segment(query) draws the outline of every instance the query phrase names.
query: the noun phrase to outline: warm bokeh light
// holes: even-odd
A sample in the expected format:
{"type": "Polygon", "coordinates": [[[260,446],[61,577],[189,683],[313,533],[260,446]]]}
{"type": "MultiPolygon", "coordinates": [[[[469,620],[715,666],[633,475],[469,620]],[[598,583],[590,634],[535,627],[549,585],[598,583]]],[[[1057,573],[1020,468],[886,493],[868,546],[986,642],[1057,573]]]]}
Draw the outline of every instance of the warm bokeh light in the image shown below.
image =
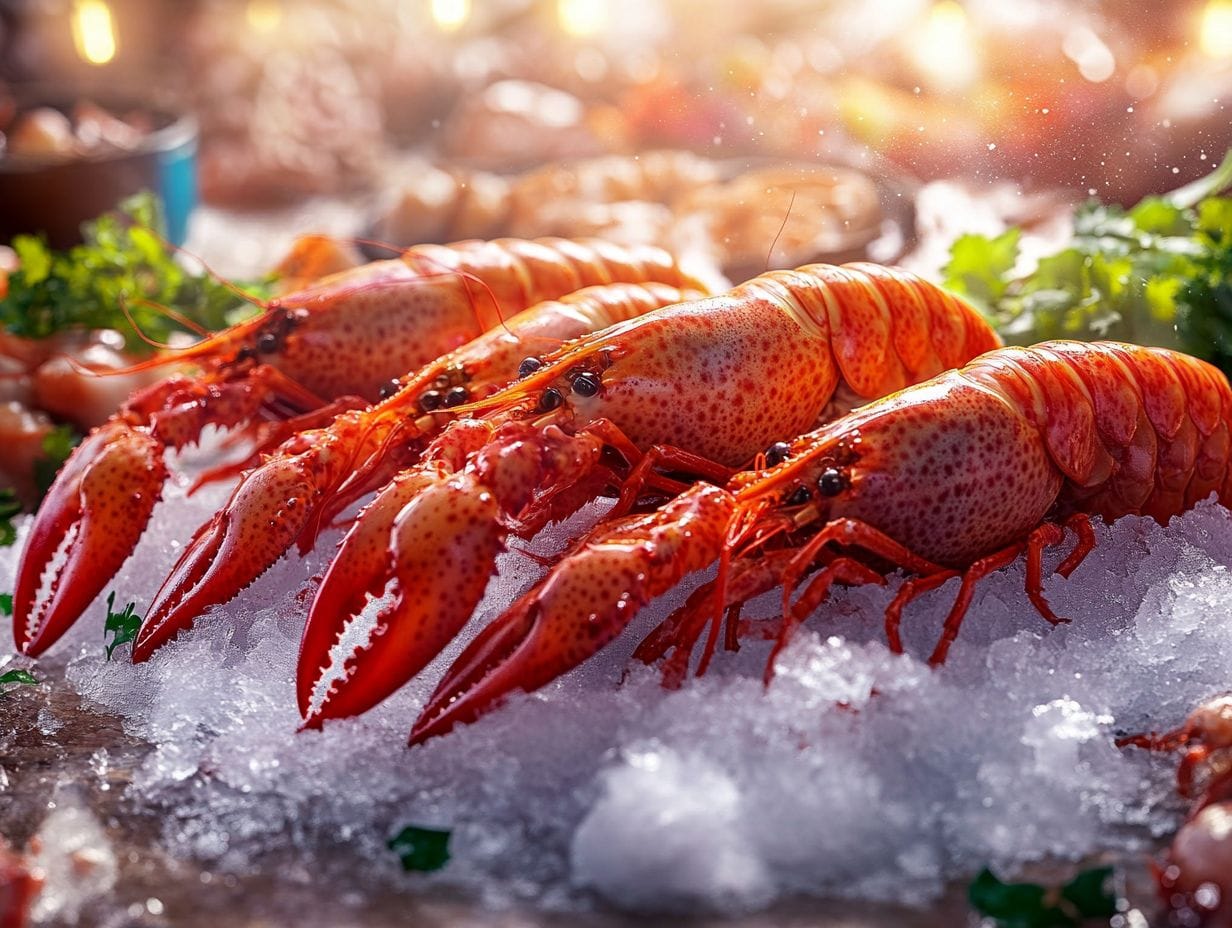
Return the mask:
{"type": "Polygon", "coordinates": [[[1200,45],[1203,52],[1212,57],[1221,58],[1232,57],[1232,0],[1209,0],[1202,15],[1200,31],[1200,45]]]}
{"type": "Polygon", "coordinates": [[[261,33],[272,33],[279,27],[282,21],[283,12],[280,0],[249,0],[246,6],[245,15],[249,26],[255,31],[261,33]]]}
{"type": "Polygon", "coordinates": [[[978,76],[979,66],[974,39],[967,14],[963,8],[953,0],[941,0],[930,9],[920,29],[907,38],[909,53],[924,80],[935,89],[943,91],[956,91],[970,86],[978,76]]]}
{"type": "Polygon", "coordinates": [[[561,28],[568,35],[579,37],[588,37],[598,34],[609,24],[610,10],[607,0],[558,0],[557,8],[558,18],[561,28]]]}
{"type": "Polygon", "coordinates": [[[110,8],[104,0],[74,0],[71,18],[73,40],[78,54],[83,60],[96,65],[106,64],[115,57],[117,46],[114,24],[110,8]]]}
{"type": "Polygon", "coordinates": [[[1106,81],[1116,72],[1116,61],[1113,52],[1097,33],[1088,26],[1079,25],[1070,29],[1063,38],[1062,49],[1064,54],[1077,65],[1079,72],[1084,79],[1094,83],[1106,81]]]}
{"type": "Polygon", "coordinates": [[[432,19],[442,31],[449,32],[457,31],[469,20],[472,10],[471,0],[431,0],[430,5],[432,19]]]}

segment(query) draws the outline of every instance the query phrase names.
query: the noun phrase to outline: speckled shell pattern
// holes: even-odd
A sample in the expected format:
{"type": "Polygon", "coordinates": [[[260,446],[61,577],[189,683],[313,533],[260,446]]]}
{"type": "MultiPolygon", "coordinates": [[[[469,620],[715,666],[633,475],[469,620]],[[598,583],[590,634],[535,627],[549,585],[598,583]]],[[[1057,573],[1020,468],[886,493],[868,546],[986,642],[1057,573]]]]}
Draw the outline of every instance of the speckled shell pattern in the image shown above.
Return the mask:
{"type": "Polygon", "coordinates": [[[851,517],[866,522],[927,559],[953,567],[965,567],[978,558],[1020,540],[1043,521],[1084,513],[1110,519],[1137,512],[1164,521],[1214,492],[1226,503],[1232,496],[1229,468],[1232,395],[1225,377],[1209,364],[1173,351],[1122,344],[1055,341],[1028,348],[1007,348],[987,353],[961,368],[863,407],[847,417],[793,443],[790,462],[763,475],[736,478],[744,501],[779,492],[792,481],[810,483],[840,447],[854,451],[854,461],[842,473],[850,487],[823,503],[824,519],[851,517]]]}
{"type": "Polygon", "coordinates": [[[514,391],[547,386],[552,375],[578,425],[601,418],[611,420],[640,448],[667,443],[731,466],[747,465],[770,442],[803,432],[834,411],[830,404],[837,397],[860,404],[953,367],[999,344],[996,334],[971,306],[909,273],[869,264],[815,265],[764,274],[721,295],[661,309],[578,341],[544,360],[544,374],[514,391]],[[556,374],[606,353],[612,363],[601,371],[602,389],[593,397],[570,393],[570,382],[556,374]]]}
{"type": "Polygon", "coordinates": [[[650,281],[705,290],[664,250],[650,246],[622,247],[600,242],[576,242],[562,239],[467,241],[448,246],[422,245],[409,249],[401,258],[371,263],[319,281],[308,289],[273,300],[270,307],[276,313],[306,310],[275,351],[262,356],[294,380],[320,396],[358,395],[375,403],[380,386],[464,344],[518,312],[548,299],[556,299],[585,287],[615,282],[642,283],[650,281]]]}

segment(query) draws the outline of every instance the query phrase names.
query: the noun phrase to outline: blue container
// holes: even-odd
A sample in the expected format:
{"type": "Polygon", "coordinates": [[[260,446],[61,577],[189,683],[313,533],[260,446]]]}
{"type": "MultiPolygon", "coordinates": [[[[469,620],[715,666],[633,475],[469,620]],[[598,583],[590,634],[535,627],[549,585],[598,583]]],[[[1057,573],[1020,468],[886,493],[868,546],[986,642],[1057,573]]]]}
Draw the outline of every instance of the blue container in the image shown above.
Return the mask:
{"type": "MultiPolygon", "coordinates": [[[[189,218],[197,202],[197,126],[194,118],[147,108],[157,128],[145,136],[136,148],[125,151],[112,151],[66,159],[40,159],[0,156],[0,244],[7,243],[16,233],[43,233],[54,248],[63,249],[81,241],[80,225],[114,208],[121,200],[146,189],[157,193],[164,204],[168,239],[178,246],[186,239],[189,218]]],[[[114,106],[102,103],[114,111],[133,109],[131,105],[114,106]]],[[[31,105],[56,105],[64,101],[46,100],[31,105]]]]}

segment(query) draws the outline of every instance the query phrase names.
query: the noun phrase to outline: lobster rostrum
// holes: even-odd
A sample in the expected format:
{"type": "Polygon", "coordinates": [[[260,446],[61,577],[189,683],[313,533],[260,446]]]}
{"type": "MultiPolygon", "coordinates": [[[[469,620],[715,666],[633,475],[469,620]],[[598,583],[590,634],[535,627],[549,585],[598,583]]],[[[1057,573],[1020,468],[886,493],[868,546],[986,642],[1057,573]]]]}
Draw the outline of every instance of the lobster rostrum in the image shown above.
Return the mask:
{"type": "Polygon", "coordinates": [[[453,422],[426,450],[419,464],[396,477],[361,514],[344,540],[313,601],[300,652],[297,696],[308,725],[369,709],[414,676],[454,637],[478,603],[509,534],[530,537],[549,520],[562,518],[602,492],[619,492],[616,512],[628,511],[645,488],[670,497],[686,487],[667,474],[723,480],[767,443],[798,434],[822,419],[962,362],[998,343],[995,334],[972,308],[912,275],[864,263],[839,267],[816,265],[765,274],[720,296],[661,309],[583,339],[523,366],[523,379],[476,405],[474,418],[453,422]],[[352,623],[361,617],[373,625],[364,642],[336,665],[332,655],[352,623]]]}
{"type": "Polygon", "coordinates": [[[198,440],[205,426],[250,427],[259,420],[290,420],[299,427],[325,424],[338,411],[376,401],[395,379],[476,337],[510,314],[588,286],[620,281],[692,286],[693,282],[664,250],[550,239],[527,241],[509,239],[411,248],[399,258],[367,264],[324,279],[306,289],[274,299],[260,316],[149,363],[196,364],[199,375],[177,374],[134,395],[109,421],[88,435],[63,468],[37,514],[19,570],[14,601],[14,638],[19,651],[36,656],[58,639],[104,587],[135,547],[169,474],[163,459],[166,448],[180,449],[198,440]]]}
{"type": "Polygon", "coordinates": [[[1222,374],[1208,364],[1175,352],[1113,343],[1055,342],[989,352],[964,367],[864,406],[843,418],[765,453],[769,469],[738,474],[726,487],[696,486],[657,512],[635,517],[597,533],[477,637],[450,668],[416,724],[411,741],[420,741],[480,716],[513,690],[533,690],[577,665],[622,631],[640,607],[693,571],[718,563],[719,574],[640,644],[636,655],[647,662],[667,656],[665,678],[677,682],[687,670],[696,641],[711,628],[697,671],[704,671],[727,613],[729,645],[743,632],[776,638],[766,674],[794,629],[822,602],[833,584],[885,583],[886,567],[909,574],[885,612],[890,647],[900,652],[899,619],[907,603],[954,577],[962,581],[930,662],[943,663],[980,579],[1026,553],[1026,593],[1043,618],[1058,623],[1043,594],[1042,550],[1063,540],[1066,525],[1079,539],[1056,572],[1068,577],[1095,545],[1090,516],[1111,520],[1133,512],[1164,520],[1212,494],[1232,500],[1232,392],[1222,374]],[[762,622],[739,622],[739,604],[774,588],[782,588],[782,617],[762,622]]]}
{"type": "Polygon", "coordinates": [[[660,283],[590,286],[557,300],[540,303],[391,385],[391,395],[369,408],[344,411],[326,427],[299,432],[244,476],[223,508],[193,536],[153,602],[132,649],[133,661],[146,660],[156,648],[186,628],[210,606],[228,601],[252,582],[298,541],[301,551],[310,550],[322,525],[367,494],[389,482],[400,470],[414,463],[429,441],[454,418],[456,409],[493,393],[515,377],[526,354],[680,301],[700,297],[702,293],[660,283]]]}

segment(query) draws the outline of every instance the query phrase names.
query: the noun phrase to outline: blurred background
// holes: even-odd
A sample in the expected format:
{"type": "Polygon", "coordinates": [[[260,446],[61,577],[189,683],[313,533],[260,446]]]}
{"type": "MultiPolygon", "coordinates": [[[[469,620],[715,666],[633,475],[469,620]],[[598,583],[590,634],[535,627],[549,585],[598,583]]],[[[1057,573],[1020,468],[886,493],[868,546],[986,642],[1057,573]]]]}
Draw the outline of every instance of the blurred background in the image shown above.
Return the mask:
{"type": "MultiPolygon", "coordinates": [[[[251,212],[329,231],[370,234],[394,244],[514,232],[661,238],[663,224],[681,225],[677,194],[752,168],[833,166],[856,172],[821,178],[825,190],[798,190],[790,211],[802,217],[839,198],[838,234],[820,251],[859,252],[896,221],[903,240],[880,248],[887,260],[918,232],[915,211],[923,184],[948,178],[962,187],[931,210],[1005,213],[1018,223],[1075,197],[1129,203],[1208,172],[1232,141],[1223,99],[1232,83],[1232,0],[1176,0],[1145,5],[1127,0],[779,0],[754,4],[715,4],[696,0],[0,0],[0,126],[9,163],[29,152],[90,151],[72,106],[93,105],[133,129],[110,132],[112,146],[131,147],[160,123],[150,113],[192,114],[200,131],[195,167],[200,202],[211,210],[191,242],[211,253],[223,227],[239,231],[234,256],[269,258],[242,218],[251,212]],[[587,206],[543,211],[543,190],[560,191],[559,178],[545,178],[519,206],[510,178],[606,155],[632,156],[663,148],[703,157],[708,163],[672,164],[640,189],[569,191],[587,206]],[[21,120],[40,100],[26,91],[32,84],[69,116],[68,124],[32,132],[21,120]],[[316,201],[315,212],[284,212],[316,201]]],[[[699,221],[751,229],[747,246],[763,262],[790,200],[728,192],[723,215],[699,221]]],[[[712,213],[722,197],[694,194],[712,213]]],[[[108,140],[97,124],[84,134],[108,140]]]]}

